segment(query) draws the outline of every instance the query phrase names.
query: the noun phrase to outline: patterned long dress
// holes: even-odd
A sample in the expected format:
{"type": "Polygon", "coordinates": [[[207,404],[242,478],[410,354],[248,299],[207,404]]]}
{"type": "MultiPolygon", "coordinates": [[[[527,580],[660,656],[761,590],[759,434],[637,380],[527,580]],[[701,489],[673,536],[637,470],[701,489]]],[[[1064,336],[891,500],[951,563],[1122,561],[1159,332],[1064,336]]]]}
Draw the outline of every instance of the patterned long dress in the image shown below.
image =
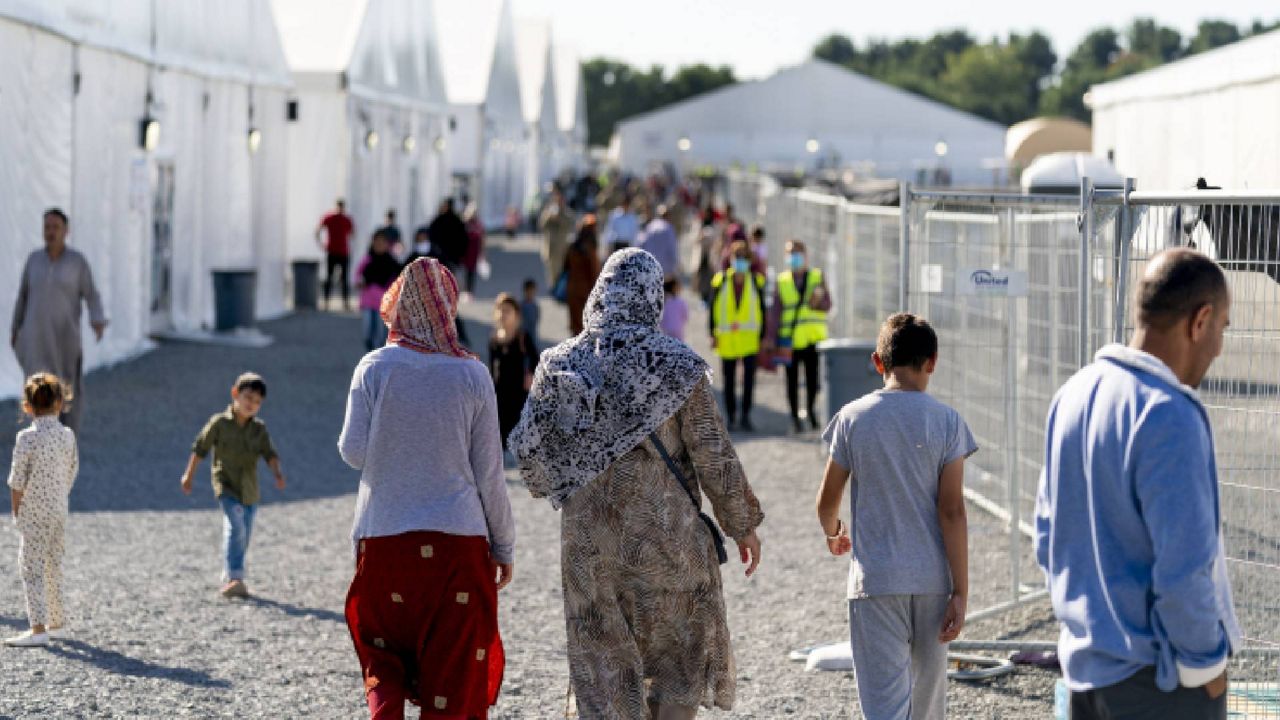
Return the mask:
{"type": "MultiPolygon", "coordinates": [[[[735,691],[735,667],[726,620],[720,571],[710,533],[697,514],[687,494],[648,440],[613,463],[603,474],[569,498],[562,510],[562,569],[571,679],[581,718],[647,719],[649,700],[666,705],[732,707],[735,691]]],[[[682,409],[659,428],[658,435],[689,481],[707,495],[719,524],[729,538],[742,538],[762,523],[763,516],[720,418],[708,380],[700,383],[682,409]]],[[[737,555],[728,540],[730,556],[737,555]]]]}

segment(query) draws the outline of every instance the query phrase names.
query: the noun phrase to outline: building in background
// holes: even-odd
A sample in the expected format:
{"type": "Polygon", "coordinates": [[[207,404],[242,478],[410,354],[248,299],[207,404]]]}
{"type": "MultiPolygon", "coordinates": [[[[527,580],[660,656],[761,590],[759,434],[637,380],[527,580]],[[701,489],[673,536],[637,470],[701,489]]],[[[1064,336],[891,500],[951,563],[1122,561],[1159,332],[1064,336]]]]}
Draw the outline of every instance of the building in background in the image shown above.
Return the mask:
{"type": "Polygon", "coordinates": [[[438,32],[448,93],[450,118],[449,153],[455,196],[476,201],[483,224],[491,228],[504,226],[508,209],[520,210],[524,203],[529,137],[522,106],[513,20],[509,0],[453,0],[437,4],[438,32]]]}
{"type": "MultiPolygon", "coordinates": [[[[257,317],[272,317],[287,311],[287,253],[285,245],[287,103],[292,83],[269,6],[253,0],[189,0],[179,3],[104,3],[88,0],[40,3],[0,0],[0,219],[0,266],[7,277],[0,285],[0,317],[11,318],[19,273],[26,255],[42,246],[41,212],[59,205],[71,216],[69,243],[89,259],[111,323],[101,344],[94,342],[85,324],[85,369],[120,361],[145,349],[150,333],[200,329],[213,324],[212,269],[248,268],[257,271],[257,317]]],[[[14,396],[21,388],[21,372],[11,352],[0,353],[0,396],[14,396]]]]}
{"type": "Polygon", "coordinates": [[[314,234],[319,219],[342,196],[357,229],[352,254],[363,252],[373,231],[384,223],[386,210],[395,208],[400,229],[407,234],[433,217],[439,200],[449,192],[447,99],[432,0],[325,0],[271,0],[296,88],[296,113],[288,155],[289,194],[287,234],[291,258],[321,258],[314,234]]]}
{"type": "Polygon", "coordinates": [[[1076,153],[1092,153],[1092,133],[1089,126],[1073,118],[1059,117],[1037,117],[1017,123],[1009,127],[1005,141],[1005,160],[1009,167],[1011,176],[1016,177],[1039,157],[1053,153],[1071,152],[1076,153]]]}
{"type": "Polygon", "coordinates": [[[764,171],[849,168],[862,175],[922,182],[991,185],[993,164],[1002,165],[1006,127],[815,58],[762,80],[735,84],[620,122],[611,144],[611,158],[625,170],[642,174],[666,163],[681,169],[703,166],[756,169],[764,171]]]}
{"type": "Polygon", "coordinates": [[[588,127],[586,97],[580,55],[575,47],[559,42],[553,45],[552,63],[555,79],[559,136],[552,152],[554,166],[578,174],[588,171],[588,127]]]}
{"type": "Polygon", "coordinates": [[[1111,159],[1124,175],[1135,178],[1139,189],[1190,188],[1203,176],[1212,185],[1235,189],[1280,187],[1280,112],[1280,31],[1274,31],[1092,88],[1086,98],[1093,112],[1093,153],[1111,159]]]}
{"type": "MultiPolygon", "coordinates": [[[[528,137],[524,187],[526,206],[531,199],[541,195],[543,190],[562,170],[557,164],[560,160],[557,150],[561,140],[559,128],[557,95],[553,59],[553,45],[550,23],[542,19],[521,19],[516,22],[516,44],[522,106],[528,137]]],[[[526,207],[524,211],[536,211],[537,207],[526,207]]]]}

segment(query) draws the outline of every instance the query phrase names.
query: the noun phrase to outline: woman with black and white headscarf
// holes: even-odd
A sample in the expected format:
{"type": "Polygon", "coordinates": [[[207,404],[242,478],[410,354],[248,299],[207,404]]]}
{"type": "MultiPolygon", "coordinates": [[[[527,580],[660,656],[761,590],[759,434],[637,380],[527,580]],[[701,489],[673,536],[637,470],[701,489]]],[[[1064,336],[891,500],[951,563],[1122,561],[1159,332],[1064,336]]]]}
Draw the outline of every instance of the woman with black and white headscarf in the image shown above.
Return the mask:
{"type": "Polygon", "coordinates": [[[521,421],[509,439],[523,478],[534,497],[547,497],[562,513],[562,571],[571,679],[581,717],[692,719],[701,705],[732,709],[735,673],[722,593],[716,529],[695,505],[705,493],[723,532],[735,541],[749,576],[760,561],[760,543],[755,531],[764,518],[721,421],[703,360],[683,343],[662,333],[658,325],[664,299],[661,268],[651,254],[632,248],[611,255],[588,301],[583,333],[543,353],[521,421]]]}

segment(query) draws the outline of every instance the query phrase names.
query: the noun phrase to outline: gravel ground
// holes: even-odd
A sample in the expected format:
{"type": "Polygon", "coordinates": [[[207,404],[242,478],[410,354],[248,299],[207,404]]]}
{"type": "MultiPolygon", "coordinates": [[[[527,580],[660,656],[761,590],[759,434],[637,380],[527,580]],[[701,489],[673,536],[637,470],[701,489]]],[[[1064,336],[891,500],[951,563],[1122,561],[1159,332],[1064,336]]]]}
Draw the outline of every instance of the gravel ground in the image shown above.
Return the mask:
{"type": "MultiPolygon", "coordinates": [[[[358,718],[364,716],[359,671],[340,612],[350,572],[349,524],[357,475],[342,464],[334,449],[351,369],[361,353],[356,317],[313,312],[263,325],[277,342],[264,351],[169,343],[133,362],[89,376],[81,476],[73,493],[66,565],[66,587],[76,638],[44,650],[0,649],[0,717],[115,718],[222,717],[267,718],[358,718]],[[266,483],[249,563],[250,601],[225,601],[218,597],[220,520],[206,479],[189,498],[176,485],[192,438],[209,415],[225,406],[230,380],[247,368],[263,373],[271,387],[264,411],[291,483],[282,494],[266,483]]],[[[739,667],[738,703],[733,712],[704,712],[710,718],[841,718],[856,716],[854,684],[850,673],[808,673],[786,656],[793,649],[846,637],[845,562],[827,557],[813,521],[812,500],[824,459],[814,437],[787,437],[781,376],[763,376],[758,393],[757,434],[737,438],[739,451],[768,516],[762,530],[764,563],[755,579],[745,579],[736,563],[726,567],[725,590],[739,667]]],[[[494,718],[564,717],[568,688],[559,579],[558,517],[544,501],[534,501],[511,476],[511,496],[519,528],[516,581],[502,596],[502,626],[508,653],[507,677],[494,718]]],[[[1015,674],[980,684],[952,683],[948,702],[953,718],[1046,717],[1051,713],[1054,673],[1020,668],[1015,674]]],[[[541,276],[530,241],[523,240],[493,248],[494,278],[478,287],[478,300],[464,308],[473,341],[487,337],[491,298],[499,290],[516,290],[524,276],[541,276]]],[[[1005,537],[995,520],[971,508],[974,609],[1007,596],[1005,537]]],[[[965,638],[1046,640],[1055,636],[1047,604],[1037,602],[968,628],[965,638]]],[[[12,569],[0,585],[0,632],[17,632],[26,622],[16,563],[17,535],[5,522],[0,534],[0,566],[12,569]]],[[[5,473],[17,425],[15,406],[0,403],[0,453],[5,473]]],[[[548,302],[541,327],[543,338],[564,336],[565,313],[548,302]]],[[[702,343],[702,315],[695,313],[689,335],[702,343]]]]}

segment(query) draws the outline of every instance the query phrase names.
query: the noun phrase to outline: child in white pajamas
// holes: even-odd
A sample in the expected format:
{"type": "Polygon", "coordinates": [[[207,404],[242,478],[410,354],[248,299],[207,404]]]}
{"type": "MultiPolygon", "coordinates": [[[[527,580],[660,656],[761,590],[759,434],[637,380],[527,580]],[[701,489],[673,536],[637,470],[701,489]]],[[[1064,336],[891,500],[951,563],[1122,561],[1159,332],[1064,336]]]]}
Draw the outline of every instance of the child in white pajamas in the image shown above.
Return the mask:
{"type": "Polygon", "coordinates": [[[67,636],[61,590],[65,524],[68,514],[68,496],[78,470],[78,456],[75,433],[58,421],[64,404],[64,385],[55,375],[37,372],[25,383],[23,410],[33,418],[32,426],[17,434],[9,479],[15,524],[21,536],[19,560],[25,590],[30,630],[5,640],[6,646],[31,647],[48,645],[51,639],[67,636]]]}

